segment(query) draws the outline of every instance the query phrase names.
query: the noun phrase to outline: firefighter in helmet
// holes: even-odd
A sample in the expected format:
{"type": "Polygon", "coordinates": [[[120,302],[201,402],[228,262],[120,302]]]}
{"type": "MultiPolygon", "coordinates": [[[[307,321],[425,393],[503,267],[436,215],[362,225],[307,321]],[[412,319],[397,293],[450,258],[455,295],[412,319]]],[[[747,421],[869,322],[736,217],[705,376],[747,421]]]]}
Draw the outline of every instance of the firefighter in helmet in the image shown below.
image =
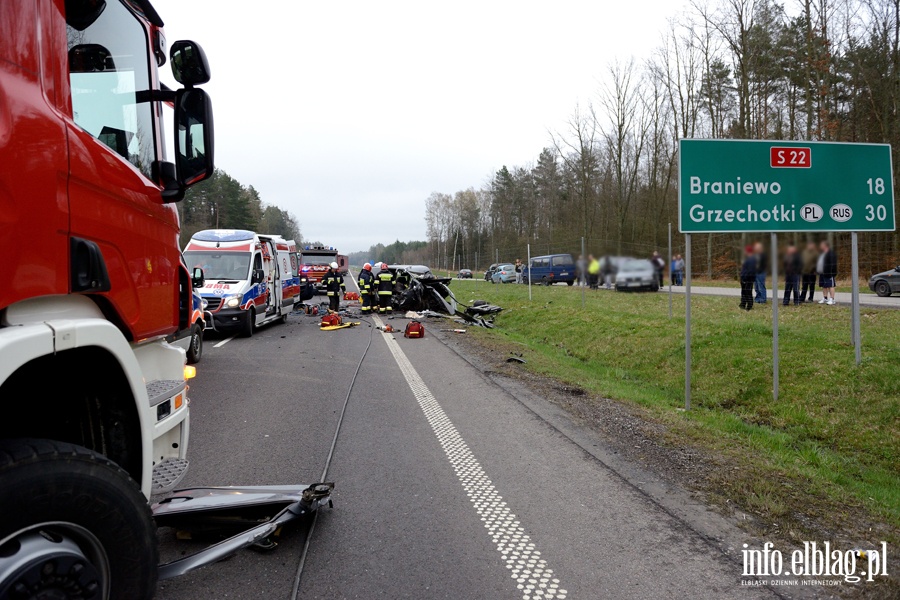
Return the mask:
{"type": "Polygon", "coordinates": [[[374,308],[375,282],[375,276],[372,272],[372,265],[367,262],[360,273],[358,283],[362,305],[361,310],[363,314],[370,314],[374,308]]]}
{"type": "Polygon", "coordinates": [[[332,262],[329,269],[323,278],[323,281],[329,301],[329,309],[333,312],[338,312],[340,305],[340,300],[345,290],[345,286],[343,277],[338,271],[338,263],[332,262]]]}
{"type": "Polygon", "coordinates": [[[379,272],[375,277],[379,306],[379,313],[392,313],[392,301],[393,289],[395,281],[394,275],[389,271],[387,263],[381,263],[379,272]]]}

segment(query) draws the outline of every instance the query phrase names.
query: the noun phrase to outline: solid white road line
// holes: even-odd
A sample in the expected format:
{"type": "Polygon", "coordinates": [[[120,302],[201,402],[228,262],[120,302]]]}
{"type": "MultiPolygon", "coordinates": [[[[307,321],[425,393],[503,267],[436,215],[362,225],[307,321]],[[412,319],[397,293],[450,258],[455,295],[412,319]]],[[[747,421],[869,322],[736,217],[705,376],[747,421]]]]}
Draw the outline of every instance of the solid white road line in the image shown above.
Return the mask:
{"type": "MultiPolygon", "coordinates": [[[[511,573],[524,600],[566,599],[568,591],[560,588],[560,583],[520,523],[494,487],[470,449],[393,337],[385,333],[384,338],[394,358],[434,432],[458,478],[511,573]]],[[[377,316],[372,317],[377,326],[383,326],[383,321],[377,316]]]]}
{"type": "Polygon", "coordinates": [[[214,348],[218,348],[223,346],[237,336],[233,335],[221,341],[213,346],[214,348]]]}

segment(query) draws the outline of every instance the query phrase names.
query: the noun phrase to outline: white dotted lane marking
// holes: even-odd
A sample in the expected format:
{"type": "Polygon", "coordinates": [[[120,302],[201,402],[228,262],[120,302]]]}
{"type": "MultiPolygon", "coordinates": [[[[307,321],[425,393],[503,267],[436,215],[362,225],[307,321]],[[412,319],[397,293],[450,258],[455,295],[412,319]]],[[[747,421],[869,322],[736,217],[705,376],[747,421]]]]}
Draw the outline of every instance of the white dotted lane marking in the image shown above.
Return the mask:
{"type": "MultiPolygon", "coordinates": [[[[524,600],[563,600],[569,596],[567,590],[560,588],[560,581],[540,553],[520,522],[497,491],[468,446],[393,337],[384,334],[385,341],[439,441],[462,486],[502,557],[524,600]]],[[[372,317],[378,326],[383,326],[383,322],[376,316],[372,317]]]]}

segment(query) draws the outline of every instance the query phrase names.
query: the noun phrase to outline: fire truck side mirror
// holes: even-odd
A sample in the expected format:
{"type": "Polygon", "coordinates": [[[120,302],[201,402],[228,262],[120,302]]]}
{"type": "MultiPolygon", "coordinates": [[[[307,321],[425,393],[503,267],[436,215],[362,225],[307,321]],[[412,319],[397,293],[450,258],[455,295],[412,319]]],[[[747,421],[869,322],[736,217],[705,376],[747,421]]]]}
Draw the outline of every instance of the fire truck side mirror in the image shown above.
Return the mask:
{"type": "Polygon", "coordinates": [[[206,83],[210,80],[210,67],[204,51],[197,43],[185,40],[179,40],[173,44],[170,52],[172,73],[176,81],[188,88],[206,83]]]}
{"type": "Polygon", "coordinates": [[[205,279],[203,269],[199,267],[195,267],[193,271],[192,276],[192,288],[200,288],[204,287],[205,283],[205,279]]]}
{"type": "Polygon", "coordinates": [[[214,149],[213,116],[210,98],[202,89],[180,89],[176,94],[175,105],[175,153],[177,180],[182,189],[189,187],[212,176],[214,169],[214,149]]]}

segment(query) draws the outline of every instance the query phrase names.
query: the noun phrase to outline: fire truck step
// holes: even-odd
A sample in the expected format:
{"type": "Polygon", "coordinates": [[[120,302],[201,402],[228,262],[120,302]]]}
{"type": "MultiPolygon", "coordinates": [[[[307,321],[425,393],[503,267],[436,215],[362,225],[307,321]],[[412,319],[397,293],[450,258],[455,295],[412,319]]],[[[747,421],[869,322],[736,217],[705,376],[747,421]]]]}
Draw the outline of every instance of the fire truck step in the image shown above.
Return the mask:
{"type": "Polygon", "coordinates": [[[174,489],[176,485],[180,482],[187,472],[189,461],[181,458],[167,458],[154,465],[152,473],[152,494],[166,493],[174,489]]]}
{"type": "Polygon", "coordinates": [[[146,383],[146,387],[149,400],[150,406],[155,406],[174,396],[184,389],[186,385],[184,380],[154,380],[146,383]]]}

